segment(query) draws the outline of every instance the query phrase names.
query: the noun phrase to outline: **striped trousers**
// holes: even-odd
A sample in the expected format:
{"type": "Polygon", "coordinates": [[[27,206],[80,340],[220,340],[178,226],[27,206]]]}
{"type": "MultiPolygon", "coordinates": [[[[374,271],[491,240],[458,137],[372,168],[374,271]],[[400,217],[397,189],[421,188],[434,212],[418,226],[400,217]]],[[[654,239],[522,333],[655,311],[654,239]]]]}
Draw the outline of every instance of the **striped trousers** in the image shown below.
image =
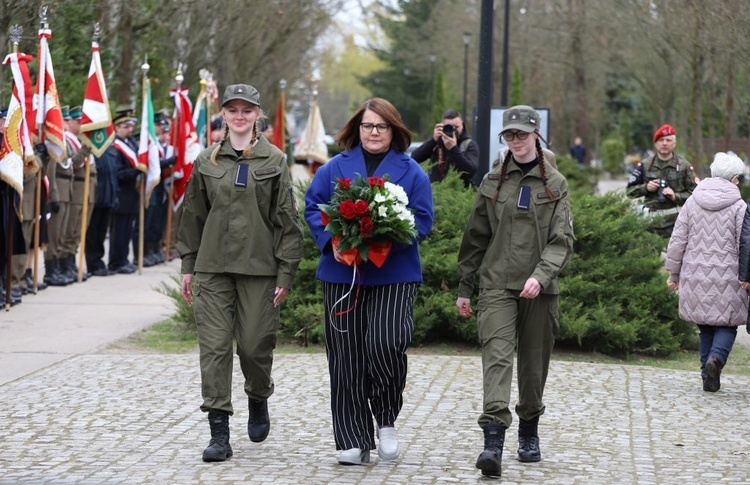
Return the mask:
{"type": "Polygon", "coordinates": [[[419,283],[405,283],[377,286],[361,286],[353,288],[348,284],[323,282],[325,317],[326,348],[329,367],[334,438],[337,450],[355,448],[375,450],[373,416],[379,427],[394,425],[402,407],[407,368],[406,351],[412,340],[414,326],[413,315],[413,303],[419,283]]]}

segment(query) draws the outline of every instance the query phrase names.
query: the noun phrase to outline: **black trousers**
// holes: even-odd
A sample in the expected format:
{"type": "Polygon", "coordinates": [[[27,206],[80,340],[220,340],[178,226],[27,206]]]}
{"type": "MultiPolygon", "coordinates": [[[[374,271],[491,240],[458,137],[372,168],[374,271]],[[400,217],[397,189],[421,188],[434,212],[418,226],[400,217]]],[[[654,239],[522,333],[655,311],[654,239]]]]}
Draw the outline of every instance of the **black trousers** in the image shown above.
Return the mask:
{"type": "Polygon", "coordinates": [[[112,208],[108,207],[102,207],[95,205],[92,211],[91,219],[86,234],[86,240],[85,253],[88,271],[92,272],[97,270],[107,268],[103,260],[105,252],[105,241],[109,227],[112,208]]]}
{"type": "Polygon", "coordinates": [[[113,214],[110,238],[109,265],[109,269],[113,270],[129,264],[129,258],[130,244],[133,233],[136,214],[113,214]]]}
{"type": "Polygon", "coordinates": [[[413,319],[413,303],[419,284],[415,283],[354,287],[350,285],[323,282],[325,313],[326,346],[331,386],[331,406],[336,450],[355,448],[371,450],[375,448],[373,416],[379,427],[393,425],[401,411],[407,371],[407,360],[406,351],[412,340],[414,324],[413,319]]]}

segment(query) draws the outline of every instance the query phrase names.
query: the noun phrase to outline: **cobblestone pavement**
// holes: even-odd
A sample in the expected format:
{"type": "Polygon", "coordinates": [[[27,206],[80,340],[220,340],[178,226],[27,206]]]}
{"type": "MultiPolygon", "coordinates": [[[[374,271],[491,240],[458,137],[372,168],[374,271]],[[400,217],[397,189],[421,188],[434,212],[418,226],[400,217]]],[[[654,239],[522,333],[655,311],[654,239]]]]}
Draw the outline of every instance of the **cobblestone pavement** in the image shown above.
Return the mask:
{"type": "MultiPolygon", "coordinates": [[[[247,413],[237,361],[234,385],[236,413],[230,424],[234,456],[225,463],[205,464],[200,455],[209,438],[208,423],[198,408],[200,381],[197,355],[145,355],[89,354],[72,358],[0,386],[0,483],[214,483],[303,484],[487,483],[473,465],[483,443],[476,419],[481,408],[480,357],[412,355],[403,411],[397,423],[403,452],[396,462],[375,462],[365,467],[338,466],[332,437],[326,364],[324,354],[281,354],[275,360],[276,392],[269,402],[273,425],[269,438],[262,444],[251,443],[246,434],[247,413]]],[[[716,394],[703,393],[697,373],[663,370],[647,367],[574,363],[553,361],[546,393],[547,412],[540,421],[543,461],[526,465],[515,461],[516,425],[509,429],[504,455],[502,483],[602,484],[750,483],[750,376],[722,376],[722,389],[716,394]]]]}

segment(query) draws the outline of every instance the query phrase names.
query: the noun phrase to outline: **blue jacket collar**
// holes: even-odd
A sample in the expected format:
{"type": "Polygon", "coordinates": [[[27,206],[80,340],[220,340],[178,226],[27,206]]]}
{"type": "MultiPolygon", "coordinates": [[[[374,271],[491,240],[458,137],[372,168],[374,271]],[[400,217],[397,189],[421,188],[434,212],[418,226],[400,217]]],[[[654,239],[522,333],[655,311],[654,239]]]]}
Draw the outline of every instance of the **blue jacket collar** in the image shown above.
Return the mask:
{"type": "MultiPolygon", "coordinates": [[[[381,177],[388,173],[390,182],[396,183],[408,173],[409,163],[410,158],[407,154],[390,149],[372,176],[381,177]]],[[[362,146],[358,146],[341,154],[341,163],[338,164],[338,174],[334,173],[334,177],[341,178],[356,178],[356,174],[360,174],[363,178],[367,178],[366,166],[362,146]]]]}

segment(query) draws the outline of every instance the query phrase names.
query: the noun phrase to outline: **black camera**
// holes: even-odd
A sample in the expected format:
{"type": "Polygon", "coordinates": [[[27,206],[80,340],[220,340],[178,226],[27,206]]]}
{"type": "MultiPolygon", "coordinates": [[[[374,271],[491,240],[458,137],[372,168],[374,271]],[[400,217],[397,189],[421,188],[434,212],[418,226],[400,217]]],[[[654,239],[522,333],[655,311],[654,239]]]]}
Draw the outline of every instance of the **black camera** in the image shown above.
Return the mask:
{"type": "Polygon", "coordinates": [[[444,124],[442,128],[442,130],[444,135],[449,137],[453,137],[456,131],[456,127],[454,125],[450,124],[444,124]]]}
{"type": "Polygon", "coordinates": [[[663,179],[659,179],[659,187],[657,193],[657,198],[658,202],[663,203],[667,201],[667,199],[663,192],[664,188],[668,187],[667,181],[663,179]]]}

